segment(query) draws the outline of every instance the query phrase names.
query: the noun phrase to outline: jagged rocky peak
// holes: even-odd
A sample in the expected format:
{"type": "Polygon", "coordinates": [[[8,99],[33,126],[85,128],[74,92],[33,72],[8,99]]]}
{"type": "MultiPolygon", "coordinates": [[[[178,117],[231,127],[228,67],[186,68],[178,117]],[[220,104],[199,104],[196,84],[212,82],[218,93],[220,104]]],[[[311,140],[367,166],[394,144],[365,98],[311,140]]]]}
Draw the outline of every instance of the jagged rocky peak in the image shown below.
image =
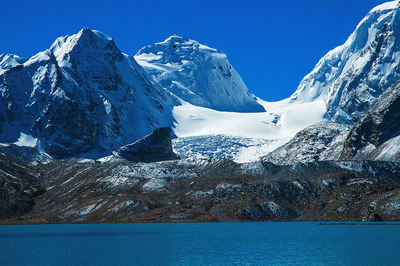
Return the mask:
{"type": "Polygon", "coordinates": [[[0,142],[15,142],[22,132],[39,139],[43,149],[56,159],[75,156],[88,153],[92,156],[102,155],[149,134],[156,128],[172,124],[171,106],[177,103],[174,97],[164,90],[139,66],[133,58],[122,53],[111,38],[98,31],[84,28],[76,34],[58,38],[49,49],[39,53],[22,64],[0,73],[0,102],[7,103],[0,105],[0,142]]]}
{"type": "Polygon", "coordinates": [[[170,127],[164,127],[155,130],[154,132],[143,138],[131,144],[122,147],[118,150],[117,154],[121,157],[127,160],[137,162],[153,162],[171,160],[179,159],[179,157],[173,152],[171,138],[171,132],[172,132],[170,127]]]}
{"type": "MultiPolygon", "coordinates": [[[[113,55],[121,57],[122,55],[112,38],[96,30],[92,30],[84,26],[78,33],[70,36],[66,36],[60,37],[53,43],[49,50],[53,53],[59,63],[65,60],[69,61],[71,56],[79,56],[87,58],[98,61],[100,59],[104,59],[113,55]],[[99,56],[102,58],[97,58],[99,56]]],[[[64,66],[68,66],[66,63],[64,66]]]]}
{"type": "Polygon", "coordinates": [[[230,111],[253,112],[265,111],[263,107],[258,103],[256,97],[250,93],[242,79],[229,62],[225,54],[215,49],[202,44],[196,41],[173,35],[162,42],[153,44],[145,47],[140,50],[135,57],[139,64],[156,80],[166,89],[185,101],[198,106],[206,107],[221,111],[230,111]]]}
{"type": "Polygon", "coordinates": [[[291,97],[291,101],[307,102],[322,98],[327,106],[326,117],[331,120],[351,124],[358,120],[368,109],[381,93],[396,82],[400,77],[400,13],[399,1],[393,1],[381,5],[371,10],[361,22],[345,43],[331,51],[320,60],[312,72],[302,80],[297,90],[291,97]]]}

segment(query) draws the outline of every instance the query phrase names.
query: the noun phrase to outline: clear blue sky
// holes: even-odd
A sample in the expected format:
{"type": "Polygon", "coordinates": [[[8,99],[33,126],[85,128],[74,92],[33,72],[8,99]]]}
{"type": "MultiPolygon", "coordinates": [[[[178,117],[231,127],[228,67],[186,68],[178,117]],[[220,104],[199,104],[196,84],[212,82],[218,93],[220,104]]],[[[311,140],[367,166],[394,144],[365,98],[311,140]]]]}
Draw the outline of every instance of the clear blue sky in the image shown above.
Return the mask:
{"type": "Polygon", "coordinates": [[[123,52],[133,55],[143,46],[163,40],[173,34],[197,40],[205,44],[223,51],[227,54],[230,61],[240,74],[251,92],[266,100],[280,100],[292,94],[303,76],[310,72],[319,59],[331,49],[343,43],[370,9],[386,1],[370,0],[276,0],[272,1],[232,0],[152,0],[128,1],[116,0],[78,1],[74,0],[64,1],[47,1],[10,0],[1,2],[0,53],[13,53],[22,56],[31,56],[40,51],[47,49],[58,36],[77,33],[83,25],[101,31],[114,38],[117,45],[123,52]]]}

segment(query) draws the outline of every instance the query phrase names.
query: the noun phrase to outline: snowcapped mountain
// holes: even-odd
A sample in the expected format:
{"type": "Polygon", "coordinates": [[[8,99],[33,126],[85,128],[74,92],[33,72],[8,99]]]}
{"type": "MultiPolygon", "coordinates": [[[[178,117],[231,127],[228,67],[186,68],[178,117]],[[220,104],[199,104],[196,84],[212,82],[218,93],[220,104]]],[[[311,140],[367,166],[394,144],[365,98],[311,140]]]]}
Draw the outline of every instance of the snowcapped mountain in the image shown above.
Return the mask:
{"type": "Polygon", "coordinates": [[[6,62],[2,68],[0,79],[0,142],[15,142],[21,134],[31,135],[39,140],[38,145],[52,156],[62,158],[91,152],[100,153],[118,148],[148,134],[156,128],[172,124],[173,118],[171,112],[172,106],[178,104],[177,99],[154,82],[133,58],[122,53],[111,38],[97,31],[84,28],[75,35],[58,38],[49,49],[26,60],[21,60],[15,56],[2,56],[2,61],[6,62]]]}
{"type": "Polygon", "coordinates": [[[196,41],[183,38],[179,36],[173,35],[162,42],[147,46],[141,49],[135,57],[136,61],[156,80],[165,88],[183,100],[194,105],[221,111],[248,112],[260,112],[264,111],[263,106],[258,103],[256,97],[250,93],[242,79],[229,62],[225,54],[213,48],[208,47],[196,41]]]}
{"type": "MultiPolygon", "coordinates": [[[[143,47],[134,58],[120,51],[112,39],[101,32],[84,28],[77,34],[58,38],[50,48],[30,58],[22,58],[15,55],[0,55],[0,142],[15,143],[22,135],[31,138],[40,152],[44,151],[57,158],[77,156],[98,157],[131,143],[161,127],[171,126],[178,139],[173,141],[175,150],[182,158],[203,157],[227,157],[239,162],[254,161],[280,147],[305,128],[325,120],[352,125],[366,113],[377,98],[400,78],[400,32],[399,1],[392,1],[371,10],[344,44],[329,52],[301,82],[297,90],[290,98],[277,102],[266,102],[251,94],[237,72],[232,67],[224,53],[195,41],[174,35],[162,42],[143,47]]],[[[303,135],[312,135],[311,141],[322,145],[328,141],[335,153],[347,126],[320,127],[306,129],[303,135]]],[[[310,149],[308,155],[303,146],[310,146],[311,142],[296,138],[288,144],[291,151],[298,148],[299,153],[294,152],[292,157],[311,158],[320,150],[310,149]]]]}
{"type": "MultiPolygon", "coordinates": [[[[177,137],[193,137],[181,142],[186,144],[203,139],[201,154],[214,154],[208,140],[213,137],[216,146],[219,140],[241,141],[240,149],[228,149],[237,161],[254,160],[289,140],[298,131],[321,120],[325,110],[321,100],[308,103],[292,103],[287,100],[275,103],[265,102],[250,94],[240,77],[228,62],[225,54],[194,41],[172,36],[163,42],[143,48],[136,57],[140,64],[133,58],[122,53],[111,38],[98,31],[83,28],[78,34],[58,38],[50,48],[28,59],[12,55],[1,55],[0,84],[1,99],[0,113],[0,142],[15,143],[22,135],[32,139],[39,151],[45,151],[56,159],[75,156],[86,157],[97,157],[105,155],[150,133],[157,128],[171,125],[177,137]]],[[[189,155],[197,154],[180,145],[180,149],[189,155]]]]}
{"type": "Polygon", "coordinates": [[[393,1],[378,6],[371,10],[344,44],[331,51],[320,60],[312,72],[302,80],[297,90],[291,97],[292,102],[308,102],[318,99],[323,99],[326,105],[327,112],[325,117],[334,121],[351,124],[358,120],[368,109],[380,94],[397,81],[400,77],[400,14],[399,1],[393,1]]]}

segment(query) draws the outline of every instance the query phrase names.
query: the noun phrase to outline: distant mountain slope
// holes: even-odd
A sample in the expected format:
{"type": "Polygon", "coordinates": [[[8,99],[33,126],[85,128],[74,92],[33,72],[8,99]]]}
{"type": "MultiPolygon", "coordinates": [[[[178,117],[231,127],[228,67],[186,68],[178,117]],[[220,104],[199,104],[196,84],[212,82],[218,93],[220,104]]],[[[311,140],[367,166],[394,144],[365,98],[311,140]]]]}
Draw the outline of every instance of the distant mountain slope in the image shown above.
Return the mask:
{"type": "Polygon", "coordinates": [[[265,110],[257,101],[256,97],[250,93],[242,79],[229,62],[225,54],[213,48],[208,47],[196,41],[183,38],[179,36],[173,35],[162,42],[147,46],[141,49],[135,57],[138,63],[147,71],[165,88],[185,101],[197,106],[205,107],[220,111],[249,112],[261,112],[265,110]]]}
{"type": "Polygon", "coordinates": [[[358,120],[368,109],[380,94],[400,79],[400,14],[399,1],[392,1],[376,7],[369,12],[344,44],[331,51],[319,61],[313,71],[302,80],[297,90],[291,97],[291,101],[302,102],[308,102],[320,98],[324,100],[327,106],[326,118],[339,122],[352,124],[358,120]]]}

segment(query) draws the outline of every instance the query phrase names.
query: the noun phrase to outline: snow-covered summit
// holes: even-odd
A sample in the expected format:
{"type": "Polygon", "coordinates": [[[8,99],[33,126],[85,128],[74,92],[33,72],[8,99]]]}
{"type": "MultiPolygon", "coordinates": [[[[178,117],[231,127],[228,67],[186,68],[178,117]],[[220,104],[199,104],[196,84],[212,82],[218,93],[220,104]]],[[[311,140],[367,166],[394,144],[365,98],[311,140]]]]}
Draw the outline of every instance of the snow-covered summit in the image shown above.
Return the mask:
{"type": "Polygon", "coordinates": [[[381,4],[377,6],[370,11],[370,13],[375,12],[379,12],[387,10],[391,10],[395,9],[399,7],[400,1],[398,0],[394,0],[396,1],[392,1],[381,4]]]}
{"type": "Polygon", "coordinates": [[[91,30],[87,27],[83,27],[78,33],[70,36],[66,36],[60,37],[53,43],[49,50],[55,55],[56,59],[60,62],[65,59],[65,57],[75,50],[105,50],[106,47],[109,46],[114,49],[118,49],[115,44],[112,38],[100,32],[95,30],[91,30]]]}
{"type": "Polygon", "coordinates": [[[185,101],[197,106],[206,107],[221,111],[259,112],[265,109],[258,103],[255,96],[250,93],[240,76],[231,65],[228,60],[226,55],[216,49],[211,48],[196,41],[174,35],[169,37],[164,41],[147,46],[141,49],[135,57],[138,63],[156,80],[166,89],[185,101]]]}
{"type": "Polygon", "coordinates": [[[39,140],[44,150],[56,158],[61,158],[88,153],[98,153],[109,152],[148,134],[156,128],[171,125],[173,120],[171,108],[179,103],[175,97],[160,87],[136,62],[133,58],[122,53],[111,38],[97,31],[84,28],[76,34],[58,38],[50,48],[35,55],[25,62],[0,73],[0,102],[5,104],[0,104],[0,142],[14,142],[22,134],[31,135],[39,140]]]}
{"type": "Polygon", "coordinates": [[[11,54],[0,54],[0,74],[4,72],[6,70],[14,67],[18,65],[22,64],[27,60],[29,59],[21,57],[11,54]]]}
{"type": "Polygon", "coordinates": [[[378,6],[371,10],[360,23],[344,44],[332,50],[320,60],[312,72],[302,80],[297,90],[291,97],[291,101],[307,102],[322,98],[327,106],[326,118],[345,123],[352,123],[362,116],[381,93],[397,81],[400,77],[400,30],[399,1],[393,1],[378,6]]]}

